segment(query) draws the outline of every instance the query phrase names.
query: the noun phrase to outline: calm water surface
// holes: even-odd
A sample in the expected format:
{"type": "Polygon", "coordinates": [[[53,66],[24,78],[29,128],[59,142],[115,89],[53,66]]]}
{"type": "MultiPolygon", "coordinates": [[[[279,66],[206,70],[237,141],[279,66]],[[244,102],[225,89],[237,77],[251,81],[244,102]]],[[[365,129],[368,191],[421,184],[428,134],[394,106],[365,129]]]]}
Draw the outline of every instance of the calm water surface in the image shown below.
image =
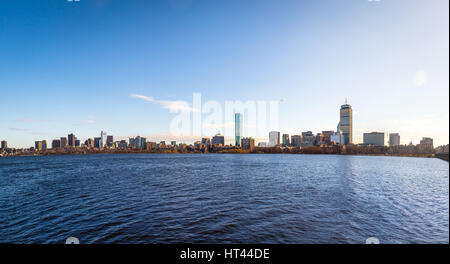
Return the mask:
{"type": "Polygon", "coordinates": [[[320,155],[226,155],[125,154],[111,155],[0,158],[0,243],[63,243],[70,235],[79,238],[81,243],[178,243],[182,242],[205,243],[364,243],[367,238],[375,236],[383,243],[449,243],[449,163],[438,159],[320,155]]]}

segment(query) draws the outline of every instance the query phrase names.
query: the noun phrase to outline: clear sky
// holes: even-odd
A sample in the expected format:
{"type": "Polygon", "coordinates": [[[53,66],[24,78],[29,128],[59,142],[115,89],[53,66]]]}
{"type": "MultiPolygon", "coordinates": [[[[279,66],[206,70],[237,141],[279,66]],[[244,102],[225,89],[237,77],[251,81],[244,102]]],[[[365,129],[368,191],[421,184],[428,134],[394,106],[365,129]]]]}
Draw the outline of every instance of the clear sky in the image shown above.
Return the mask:
{"type": "Polygon", "coordinates": [[[163,135],[169,132],[170,121],[175,115],[166,107],[171,101],[181,100],[191,103],[194,91],[202,94],[202,99],[223,102],[227,100],[281,100],[279,113],[281,133],[298,134],[309,129],[316,133],[325,130],[335,130],[339,119],[339,108],[346,96],[354,111],[354,142],[362,142],[362,132],[380,131],[401,133],[401,144],[416,143],[424,136],[434,137],[436,146],[449,143],[449,0],[443,0],[294,0],[258,0],[220,1],[194,0],[126,1],[112,0],[48,1],[0,0],[0,140],[6,139],[11,147],[31,147],[35,140],[51,140],[73,132],[80,139],[98,137],[102,129],[120,138],[135,135],[163,135]],[[155,98],[154,102],[137,97],[132,94],[155,98]]]}

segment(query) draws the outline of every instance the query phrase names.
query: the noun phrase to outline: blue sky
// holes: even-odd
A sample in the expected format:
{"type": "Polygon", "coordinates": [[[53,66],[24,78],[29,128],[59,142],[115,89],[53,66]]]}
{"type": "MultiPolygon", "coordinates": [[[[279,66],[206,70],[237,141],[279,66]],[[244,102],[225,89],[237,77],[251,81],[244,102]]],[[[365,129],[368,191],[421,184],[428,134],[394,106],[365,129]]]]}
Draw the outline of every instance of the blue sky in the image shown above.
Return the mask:
{"type": "Polygon", "coordinates": [[[1,93],[0,140],[6,139],[12,147],[30,147],[37,140],[51,140],[74,132],[81,140],[100,135],[100,129],[119,137],[139,135],[164,137],[169,131],[170,121],[176,114],[170,112],[164,104],[151,102],[130,96],[136,94],[167,102],[181,100],[192,103],[192,93],[202,93],[202,99],[223,102],[227,100],[280,100],[279,125],[281,131],[293,134],[309,131],[336,130],[340,106],[347,97],[354,110],[354,142],[361,142],[363,131],[400,132],[402,143],[417,142],[424,136],[434,137],[436,146],[449,142],[449,2],[445,0],[340,0],[301,1],[249,0],[235,1],[179,0],[144,1],[88,0],[70,2],[63,0],[41,1],[0,1],[0,89],[1,93]]]}

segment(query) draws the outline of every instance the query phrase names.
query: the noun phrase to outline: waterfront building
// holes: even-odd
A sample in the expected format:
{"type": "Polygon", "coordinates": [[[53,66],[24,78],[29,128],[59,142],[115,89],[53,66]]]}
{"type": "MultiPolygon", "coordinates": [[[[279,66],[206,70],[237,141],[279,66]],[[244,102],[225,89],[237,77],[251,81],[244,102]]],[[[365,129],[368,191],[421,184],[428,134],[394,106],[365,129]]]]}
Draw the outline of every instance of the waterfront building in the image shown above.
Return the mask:
{"type": "Polygon", "coordinates": [[[311,130],[306,132],[302,132],[302,145],[307,146],[311,146],[315,144],[315,137],[311,130]]]}
{"type": "Polygon", "coordinates": [[[418,146],[420,152],[432,152],[434,150],[433,143],[433,139],[428,137],[423,137],[418,146]]]}
{"type": "Polygon", "coordinates": [[[1,143],[1,149],[7,150],[6,149],[8,148],[7,143],[6,139],[5,141],[4,139],[1,143]]]}
{"type": "Polygon", "coordinates": [[[322,133],[317,133],[317,135],[315,137],[315,144],[318,145],[324,144],[323,136],[322,133]]]}
{"type": "Polygon", "coordinates": [[[94,148],[100,149],[101,147],[101,138],[99,137],[95,137],[94,140],[94,148]]]}
{"type": "Polygon", "coordinates": [[[286,147],[290,146],[291,143],[290,142],[289,134],[283,134],[282,137],[282,144],[285,148],[286,147]]]}
{"type": "Polygon", "coordinates": [[[201,140],[202,144],[209,145],[210,145],[210,139],[208,138],[202,138],[202,142],[201,140]]]}
{"type": "Polygon", "coordinates": [[[112,135],[108,135],[106,141],[106,145],[109,147],[113,146],[114,140],[112,135]]]}
{"type": "Polygon", "coordinates": [[[323,137],[322,139],[324,143],[329,145],[330,143],[331,145],[331,137],[334,133],[334,131],[322,131],[322,135],[323,137]]]}
{"type": "Polygon", "coordinates": [[[43,149],[42,142],[43,141],[35,141],[35,150],[40,151],[43,149]]]}
{"type": "Polygon", "coordinates": [[[87,139],[86,141],[85,139],[84,146],[88,148],[92,148],[94,147],[94,143],[92,139],[87,139]]]}
{"type": "Polygon", "coordinates": [[[224,136],[219,133],[215,135],[212,139],[212,144],[215,145],[219,145],[223,146],[225,145],[224,142],[224,136]]]}
{"type": "Polygon", "coordinates": [[[276,131],[272,131],[270,132],[269,133],[269,147],[272,147],[280,144],[280,132],[276,131]]]}
{"type": "Polygon", "coordinates": [[[157,147],[157,143],[155,142],[146,142],[146,150],[150,150],[158,148],[157,147]]]}
{"type": "Polygon", "coordinates": [[[242,132],[243,127],[242,126],[242,117],[241,113],[235,113],[235,146],[240,146],[241,142],[241,138],[243,133],[242,132]]]}
{"type": "Polygon", "coordinates": [[[389,146],[396,146],[400,145],[400,135],[397,133],[390,133],[389,136],[389,146]]]}
{"type": "Polygon", "coordinates": [[[177,144],[176,141],[171,141],[171,145],[174,146],[178,145],[177,144]]]}
{"type": "Polygon", "coordinates": [[[75,147],[80,147],[80,143],[81,143],[79,139],[75,138],[75,147]]]}
{"type": "Polygon", "coordinates": [[[127,149],[128,145],[126,141],[127,140],[121,140],[118,144],[118,148],[127,149]]]}
{"type": "Polygon", "coordinates": [[[62,138],[61,136],[60,141],[61,148],[65,148],[67,145],[67,138],[63,137],[62,138]]]}
{"type": "Polygon", "coordinates": [[[44,140],[42,142],[42,150],[47,150],[47,142],[48,141],[44,140]]]}
{"type": "Polygon", "coordinates": [[[370,133],[364,133],[363,136],[363,145],[383,146],[384,146],[384,133],[382,132],[372,132],[370,133]]]}
{"type": "Polygon", "coordinates": [[[266,147],[267,145],[267,143],[265,142],[259,142],[258,145],[258,147],[266,147]]]}
{"type": "Polygon", "coordinates": [[[145,148],[146,144],[146,138],[138,136],[137,137],[129,139],[129,144],[131,147],[138,148],[145,148]]]}
{"type": "Polygon", "coordinates": [[[71,147],[75,147],[75,138],[74,134],[69,134],[68,137],[68,145],[71,147]]]}
{"type": "Polygon", "coordinates": [[[57,149],[61,147],[61,141],[58,139],[56,139],[52,141],[52,149],[57,149]]]}
{"type": "Polygon", "coordinates": [[[301,145],[301,135],[292,135],[291,138],[291,146],[296,147],[300,147],[301,145]]]}
{"type": "Polygon", "coordinates": [[[249,137],[244,137],[243,139],[242,137],[241,146],[242,144],[242,149],[253,151],[255,147],[255,140],[253,138],[249,137]]]}
{"type": "Polygon", "coordinates": [[[344,138],[343,134],[339,131],[335,133],[333,133],[330,137],[330,143],[333,144],[333,143],[336,144],[343,144],[344,140],[344,138]]]}
{"type": "Polygon", "coordinates": [[[107,133],[103,131],[101,131],[100,140],[100,144],[101,148],[105,147],[106,141],[106,139],[107,133]]]}
{"type": "Polygon", "coordinates": [[[340,131],[344,136],[344,140],[343,145],[353,144],[353,133],[352,112],[352,107],[348,104],[347,103],[347,99],[345,104],[341,106],[340,113],[340,123],[339,121],[340,131]]]}

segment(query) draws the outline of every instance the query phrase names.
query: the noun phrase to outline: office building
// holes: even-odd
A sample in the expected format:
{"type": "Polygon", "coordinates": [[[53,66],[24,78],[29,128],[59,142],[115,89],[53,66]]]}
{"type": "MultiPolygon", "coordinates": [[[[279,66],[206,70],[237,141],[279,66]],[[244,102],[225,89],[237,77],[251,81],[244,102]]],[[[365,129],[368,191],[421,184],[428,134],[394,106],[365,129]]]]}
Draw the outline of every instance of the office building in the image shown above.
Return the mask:
{"type": "Polygon", "coordinates": [[[289,139],[289,134],[283,134],[282,137],[282,145],[285,147],[287,147],[291,145],[290,138],[289,139]]]}
{"type": "Polygon", "coordinates": [[[333,143],[336,144],[343,144],[344,140],[344,138],[343,134],[339,131],[335,133],[333,133],[330,137],[330,143],[333,144],[333,143]]]}
{"type": "Polygon", "coordinates": [[[384,133],[382,132],[372,132],[370,133],[364,133],[363,136],[363,144],[366,145],[380,146],[384,146],[384,133]]]}
{"type": "Polygon", "coordinates": [[[242,134],[243,129],[242,122],[242,117],[241,113],[235,113],[235,146],[240,146],[241,142],[241,138],[243,133],[242,134]]]}
{"type": "Polygon", "coordinates": [[[210,145],[210,139],[208,138],[202,138],[202,139],[201,143],[205,145],[210,145]]]}
{"type": "Polygon", "coordinates": [[[339,123],[340,131],[344,137],[344,141],[343,143],[344,145],[353,144],[353,133],[352,112],[352,107],[348,104],[347,103],[347,99],[345,104],[341,106],[340,113],[340,121],[339,123]]]}
{"type": "Polygon", "coordinates": [[[69,134],[68,137],[68,145],[71,147],[75,147],[75,138],[74,134],[69,134]]]}
{"type": "Polygon", "coordinates": [[[42,149],[43,151],[42,141],[35,141],[35,150],[41,151],[42,149]]]}
{"type": "Polygon", "coordinates": [[[400,145],[400,135],[397,133],[390,133],[389,136],[389,146],[396,146],[400,145]]]}
{"type": "Polygon", "coordinates": [[[306,132],[302,132],[302,145],[307,146],[311,146],[315,144],[315,137],[311,130],[306,132]]]}
{"type": "Polygon", "coordinates": [[[61,147],[61,141],[58,139],[56,139],[52,141],[52,149],[56,149],[61,147]]]}
{"type": "Polygon", "coordinates": [[[1,149],[7,149],[8,148],[7,141],[3,140],[1,143],[1,149]]]}
{"type": "Polygon", "coordinates": [[[294,147],[300,147],[301,145],[301,135],[294,135],[292,136],[291,137],[291,146],[294,147]]]}
{"type": "Polygon", "coordinates": [[[259,142],[258,145],[258,147],[266,147],[267,145],[267,143],[265,142],[259,142]]]}
{"type": "Polygon", "coordinates": [[[322,131],[322,135],[323,137],[322,139],[325,144],[331,144],[331,137],[334,133],[334,131],[322,131]]]}
{"type": "Polygon", "coordinates": [[[242,137],[241,146],[242,144],[242,149],[253,151],[255,147],[255,140],[253,138],[249,137],[244,137],[243,139],[242,137]]]}
{"type": "Polygon", "coordinates": [[[212,144],[215,145],[219,145],[223,146],[225,145],[224,142],[224,136],[219,133],[215,135],[212,139],[212,144]]]}
{"type": "Polygon", "coordinates": [[[101,148],[104,148],[106,144],[106,141],[107,133],[103,131],[101,131],[100,140],[100,144],[101,148]]]}
{"type": "Polygon", "coordinates": [[[269,147],[271,147],[276,146],[280,144],[280,132],[276,131],[273,131],[269,132],[269,147]]]}
{"type": "Polygon", "coordinates": [[[113,136],[112,135],[108,135],[106,141],[106,145],[109,147],[113,146],[114,140],[113,136]]]}
{"type": "Polygon", "coordinates": [[[60,141],[61,148],[65,148],[67,145],[67,138],[63,137],[62,138],[61,136],[60,141]]]}
{"type": "Polygon", "coordinates": [[[42,150],[47,150],[47,142],[48,141],[44,140],[42,142],[42,150]]]}
{"type": "Polygon", "coordinates": [[[95,137],[94,140],[94,148],[100,149],[101,147],[101,138],[99,137],[95,137]]]}

